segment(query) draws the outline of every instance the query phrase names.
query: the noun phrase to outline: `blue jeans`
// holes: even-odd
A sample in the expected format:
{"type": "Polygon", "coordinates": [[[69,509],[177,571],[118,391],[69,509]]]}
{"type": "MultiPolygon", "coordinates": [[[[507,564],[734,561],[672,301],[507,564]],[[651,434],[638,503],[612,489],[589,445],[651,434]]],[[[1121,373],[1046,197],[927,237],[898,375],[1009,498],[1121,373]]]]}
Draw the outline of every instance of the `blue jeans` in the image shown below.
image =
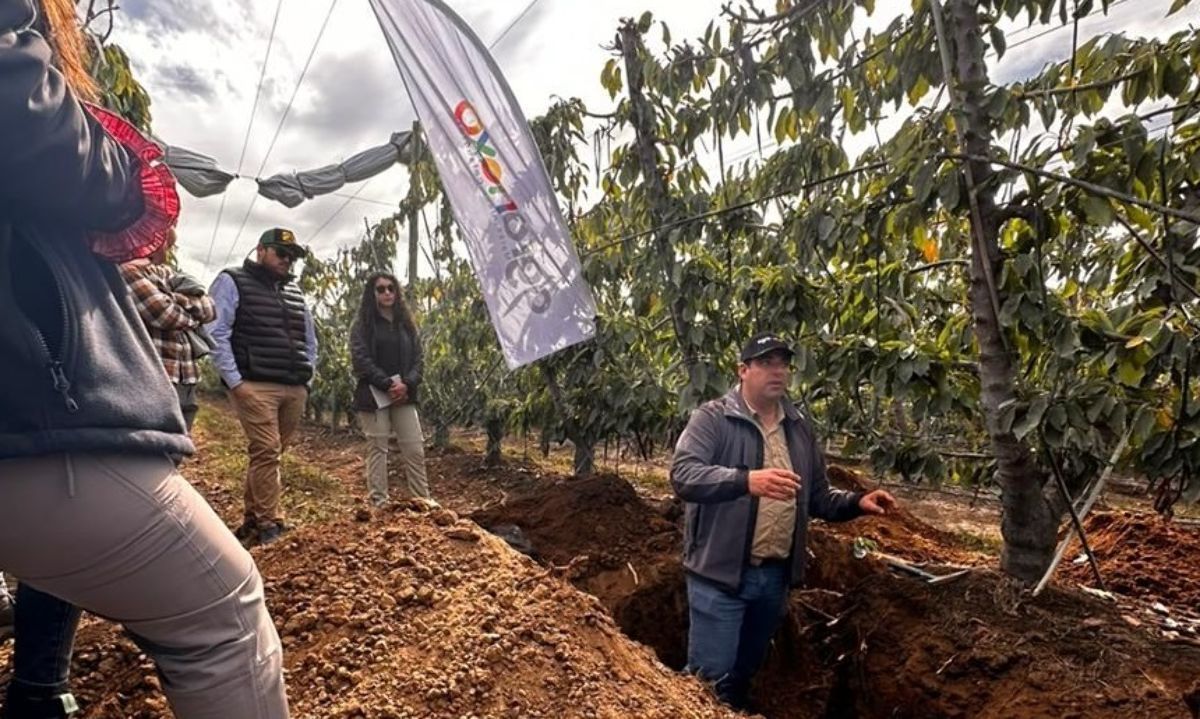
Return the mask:
{"type": "Polygon", "coordinates": [[[12,679],[9,685],[6,705],[18,706],[26,699],[46,698],[69,692],[70,663],[75,635],[81,613],[78,608],[53,596],[40,591],[23,582],[18,585],[16,596],[15,630],[12,679]]]}
{"type": "Polygon", "coordinates": [[[687,670],[712,683],[717,696],[724,702],[736,708],[744,708],[747,704],[751,680],[765,659],[771,638],[782,618],[787,592],[787,569],[784,563],[778,562],[757,567],[748,565],[744,570],[741,585],[736,593],[731,593],[704,579],[688,575],[687,582],[690,617],[687,670]]]}

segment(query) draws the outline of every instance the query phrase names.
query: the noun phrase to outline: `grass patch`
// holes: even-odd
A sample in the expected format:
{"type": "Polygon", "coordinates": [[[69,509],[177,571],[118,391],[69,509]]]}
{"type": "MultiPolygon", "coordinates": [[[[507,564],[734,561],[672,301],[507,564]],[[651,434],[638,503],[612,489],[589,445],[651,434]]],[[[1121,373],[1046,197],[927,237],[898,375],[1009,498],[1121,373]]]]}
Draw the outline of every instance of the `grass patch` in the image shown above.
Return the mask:
{"type": "Polygon", "coordinates": [[[965,530],[958,530],[952,533],[956,541],[965,549],[993,555],[999,555],[1002,548],[1002,540],[999,536],[980,534],[965,530]]]}
{"type": "MultiPolygon", "coordinates": [[[[242,509],[241,505],[248,462],[245,439],[239,420],[226,404],[215,402],[202,404],[197,417],[194,433],[202,460],[188,463],[184,470],[185,474],[205,481],[221,490],[237,507],[223,507],[227,515],[240,516],[242,509]]],[[[281,464],[284,490],[282,499],[285,513],[292,524],[323,523],[342,516],[353,501],[342,482],[312,458],[304,456],[293,448],[284,453],[281,464]]]]}

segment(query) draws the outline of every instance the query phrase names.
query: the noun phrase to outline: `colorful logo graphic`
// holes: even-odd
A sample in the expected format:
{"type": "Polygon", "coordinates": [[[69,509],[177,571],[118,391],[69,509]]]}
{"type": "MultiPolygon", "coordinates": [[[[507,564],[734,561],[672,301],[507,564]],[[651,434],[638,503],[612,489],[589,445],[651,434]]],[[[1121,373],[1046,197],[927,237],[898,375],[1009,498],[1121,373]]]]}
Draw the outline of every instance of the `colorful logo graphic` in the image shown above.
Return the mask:
{"type": "Polygon", "coordinates": [[[504,187],[505,171],[502,159],[476,109],[468,100],[461,100],[452,112],[457,126],[466,139],[468,152],[475,158],[480,185],[501,220],[505,235],[512,245],[507,254],[509,260],[504,269],[505,279],[510,286],[523,289],[503,309],[505,315],[526,300],[534,313],[543,315],[550,307],[554,294],[559,288],[554,275],[546,271],[539,259],[539,248],[523,209],[504,187]]]}

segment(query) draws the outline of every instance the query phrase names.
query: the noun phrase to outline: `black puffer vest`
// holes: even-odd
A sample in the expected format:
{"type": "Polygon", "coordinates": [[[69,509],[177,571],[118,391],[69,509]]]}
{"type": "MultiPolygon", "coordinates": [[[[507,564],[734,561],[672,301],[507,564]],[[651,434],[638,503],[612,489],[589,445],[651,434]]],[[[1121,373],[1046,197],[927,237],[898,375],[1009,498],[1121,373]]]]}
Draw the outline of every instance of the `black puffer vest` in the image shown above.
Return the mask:
{"type": "Polygon", "coordinates": [[[271,276],[260,264],[247,260],[242,268],[232,268],[225,271],[234,279],[239,296],[231,340],[232,350],[240,373],[245,380],[291,385],[304,385],[312,379],[314,369],[308,357],[305,324],[305,303],[299,288],[291,278],[281,281],[271,276]]]}

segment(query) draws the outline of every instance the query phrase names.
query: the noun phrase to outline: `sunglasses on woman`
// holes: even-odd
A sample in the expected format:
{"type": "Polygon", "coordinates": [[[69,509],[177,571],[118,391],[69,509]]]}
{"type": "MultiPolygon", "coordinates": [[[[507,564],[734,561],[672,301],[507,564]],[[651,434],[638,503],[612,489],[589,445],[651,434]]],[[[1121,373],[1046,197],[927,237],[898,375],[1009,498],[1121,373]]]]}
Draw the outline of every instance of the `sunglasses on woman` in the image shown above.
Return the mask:
{"type": "Polygon", "coordinates": [[[394,285],[388,284],[384,285],[376,285],[374,289],[377,295],[391,294],[395,294],[396,290],[394,285]]]}

